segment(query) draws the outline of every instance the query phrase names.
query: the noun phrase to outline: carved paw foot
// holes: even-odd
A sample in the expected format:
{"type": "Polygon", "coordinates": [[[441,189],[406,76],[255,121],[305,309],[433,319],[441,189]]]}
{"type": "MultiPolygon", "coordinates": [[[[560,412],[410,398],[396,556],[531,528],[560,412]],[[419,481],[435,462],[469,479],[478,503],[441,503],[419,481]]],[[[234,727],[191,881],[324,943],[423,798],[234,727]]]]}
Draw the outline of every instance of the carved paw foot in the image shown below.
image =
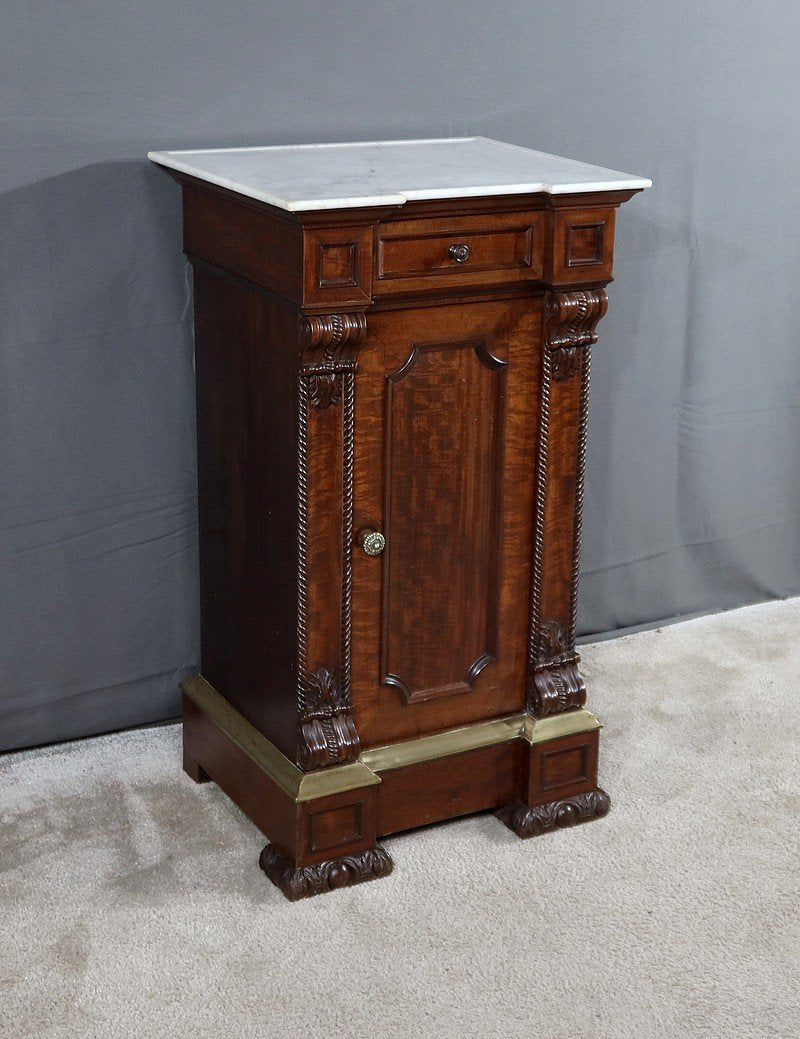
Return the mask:
{"type": "Polygon", "coordinates": [[[599,788],[595,790],[534,807],[530,807],[519,801],[507,805],[495,812],[498,818],[523,839],[536,836],[547,831],[574,825],[607,815],[611,804],[609,795],[599,788]]]}
{"type": "Polygon", "coordinates": [[[293,866],[271,843],[263,849],[259,861],[261,867],[272,882],[277,885],[290,901],[321,894],[327,891],[360,883],[386,876],[392,872],[393,862],[387,852],[379,846],[357,853],[311,865],[298,867],[293,866]]]}

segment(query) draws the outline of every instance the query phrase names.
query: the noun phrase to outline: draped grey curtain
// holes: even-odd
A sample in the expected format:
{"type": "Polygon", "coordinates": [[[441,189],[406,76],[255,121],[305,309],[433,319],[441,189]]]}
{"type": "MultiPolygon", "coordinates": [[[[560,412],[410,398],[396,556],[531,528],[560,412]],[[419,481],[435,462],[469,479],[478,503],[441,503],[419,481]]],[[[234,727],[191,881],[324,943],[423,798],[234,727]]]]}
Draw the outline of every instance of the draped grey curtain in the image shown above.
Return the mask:
{"type": "Polygon", "coordinates": [[[617,275],[594,357],[580,630],[593,633],[800,592],[800,342],[800,120],[797,97],[800,8],[793,2],[740,3],[636,0],[410,2],[146,0],[32,4],[13,0],[4,6],[0,53],[0,480],[0,749],[24,746],[174,717],[178,709],[176,682],[198,662],[191,294],[181,250],[179,189],[143,158],[147,149],[480,134],[648,176],[656,187],[623,207],[618,224],[617,275]]]}

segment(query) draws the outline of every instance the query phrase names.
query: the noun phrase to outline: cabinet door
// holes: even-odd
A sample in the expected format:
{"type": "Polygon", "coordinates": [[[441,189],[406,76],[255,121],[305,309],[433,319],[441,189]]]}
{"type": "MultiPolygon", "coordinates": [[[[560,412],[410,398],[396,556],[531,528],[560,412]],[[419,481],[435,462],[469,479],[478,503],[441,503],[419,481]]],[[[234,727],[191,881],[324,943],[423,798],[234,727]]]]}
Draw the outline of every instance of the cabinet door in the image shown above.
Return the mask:
{"type": "Polygon", "coordinates": [[[529,297],[479,303],[427,306],[369,313],[367,342],[360,351],[355,414],[355,534],[373,527],[386,537],[383,554],[369,557],[356,541],[353,550],[353,616],[352,688],[356,723],[365,747],[519,710],[524,706],[531,580],[535,458],[541,340],[541,299],[529,297]]]}

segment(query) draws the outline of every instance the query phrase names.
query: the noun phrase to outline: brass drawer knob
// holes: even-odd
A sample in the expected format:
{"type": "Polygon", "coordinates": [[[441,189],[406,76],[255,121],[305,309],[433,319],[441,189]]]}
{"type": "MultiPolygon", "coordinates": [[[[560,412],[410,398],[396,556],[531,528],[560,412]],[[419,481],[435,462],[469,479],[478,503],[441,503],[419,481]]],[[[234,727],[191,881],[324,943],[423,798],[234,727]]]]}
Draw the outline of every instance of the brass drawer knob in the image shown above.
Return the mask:
{"type": "Polygon", "coordinates": [[[449,255],[459,264],[467,261],[469,257],[470,251],[469,246],[465,244],[455,244],[450,246],[449,251],[449,255]]]}
{"type": "Polygon", "coordinates": [[[378,556],[383,552],[386,543],[383,535],[378,531],[372,528],[366,528],[359,532],[357,540],[365,553],[369,556],[378,556]]]}

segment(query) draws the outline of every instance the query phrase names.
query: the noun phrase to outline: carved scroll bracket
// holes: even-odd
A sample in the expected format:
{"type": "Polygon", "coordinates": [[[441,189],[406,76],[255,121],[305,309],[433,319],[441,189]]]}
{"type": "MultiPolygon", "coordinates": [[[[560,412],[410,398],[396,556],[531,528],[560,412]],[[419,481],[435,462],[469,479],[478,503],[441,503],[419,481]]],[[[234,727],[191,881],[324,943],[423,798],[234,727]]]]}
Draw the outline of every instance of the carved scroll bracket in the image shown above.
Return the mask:
{"type": "Polygon", "coordinates": [[[300,340],[302,353],[301,372],[308,381],[309,403],[313,408],[326,408],[341,401],[342,394],[342,375],[355,372],[357,365],[357,350],[366,337],[366,316],[362,313],[335,313],[337,314],[307,316],[302,319],[300,340]]]}
{"type": "Polygon", "coordinates": [[[607,311],[607,295],[603,289],[592,289],[567,292],[551,292],[547,294],[545,308],[547,329],[546,347],[552,354],[552,379],[558,381],[572,377],[581,369],[581,349],[597,343],[596,326],[607,311]]]}

